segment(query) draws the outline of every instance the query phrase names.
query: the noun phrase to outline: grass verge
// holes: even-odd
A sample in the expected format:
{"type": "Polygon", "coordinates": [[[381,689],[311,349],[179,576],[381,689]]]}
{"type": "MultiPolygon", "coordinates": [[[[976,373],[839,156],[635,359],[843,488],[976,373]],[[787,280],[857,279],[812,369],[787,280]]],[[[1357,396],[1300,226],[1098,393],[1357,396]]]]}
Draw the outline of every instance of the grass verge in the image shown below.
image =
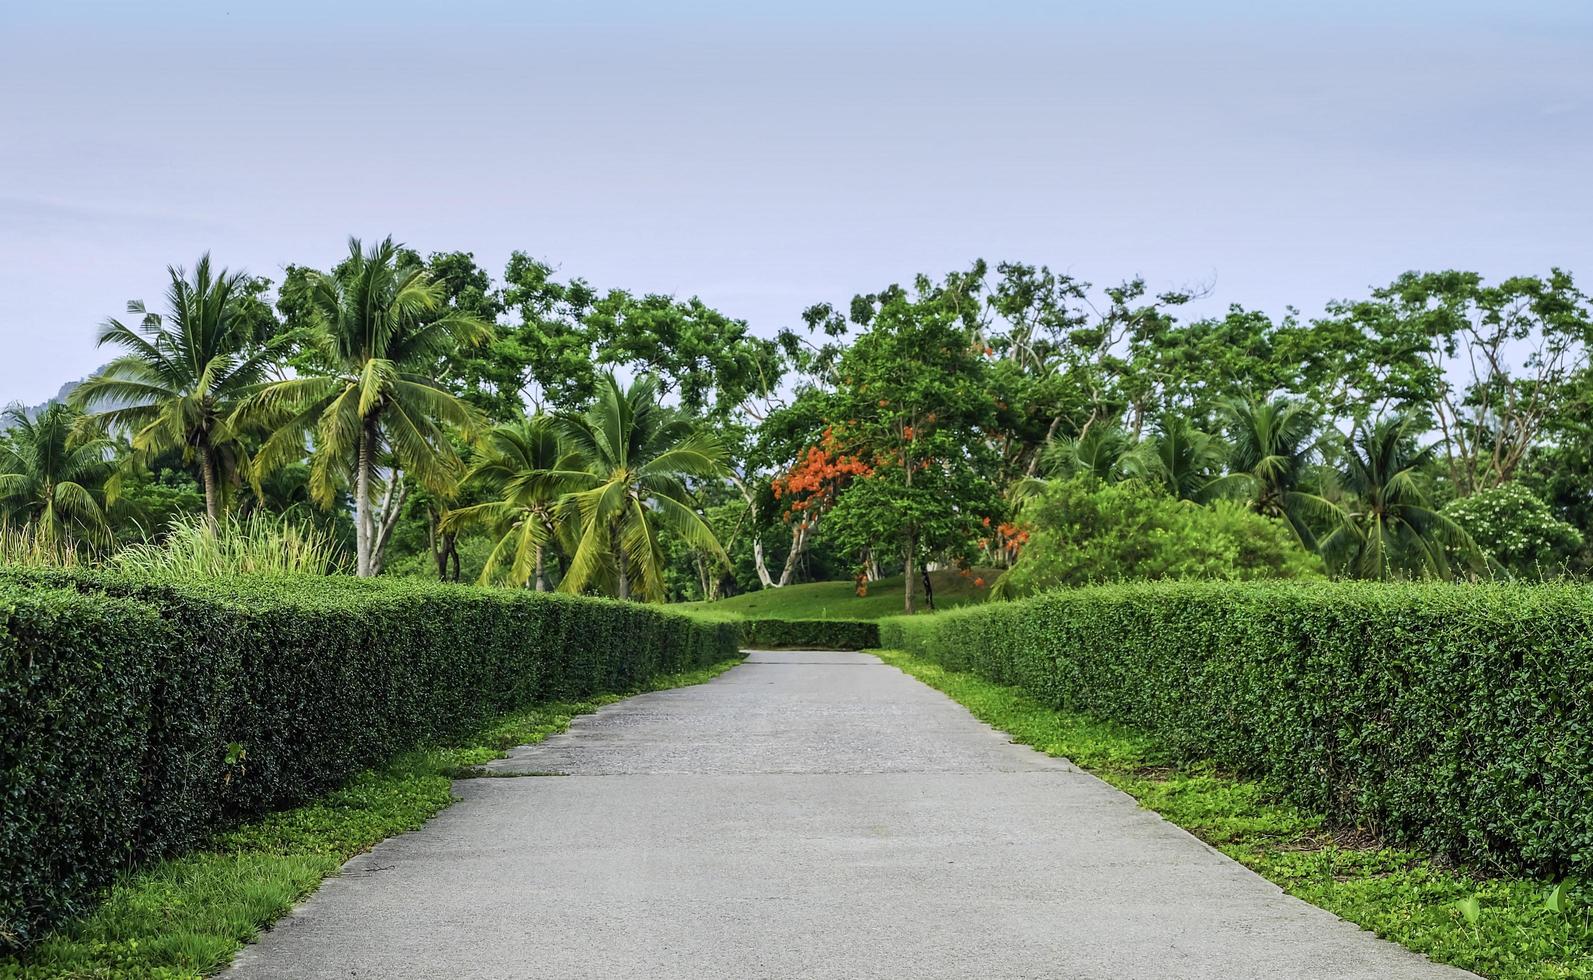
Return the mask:
{"type": "Polygon", "coordinates": [[[1553,883],[1485,874],[1449,866],[1418,853],[1382,846],[1367,832],[1327,827],[1321,817],[1270,801],[1260,785],[1199,764],[1180,764],[1142,733],[1078,714],[1053,710],[1013,688],[942,668],[900,651],[875,651],[883,660],[952,697],[985,723],[1010,734],[1015,741],[1072,761],[1296,896],[1433,959],[1497,979],[1593,977],[1593,889],[1575,882],[1553,883]]]}
{"type": "Polygon", "coordinates": [[[362,773],[341,789],[303,806],[266,815],[219,835],[210,848],[163,861],[117,882],[94,912],[48,937],[21,959],[0,959],[0,978],[27,980],[126,978],[133,980],[184,980],[204,976],[225,967],[239,948],[312,891],[347,860],[391,836],[416,829],[452,802],[451,779],[473,776],[473,769],[519,745],[535,743],[567,729],[572,718],[635,694],[706,682],[740,661],[730,660],[699,670],[662,676],[635,690],[573,702],[538,704],[504,715],[460,743],[412,751],[381,768],[362,773]]]}

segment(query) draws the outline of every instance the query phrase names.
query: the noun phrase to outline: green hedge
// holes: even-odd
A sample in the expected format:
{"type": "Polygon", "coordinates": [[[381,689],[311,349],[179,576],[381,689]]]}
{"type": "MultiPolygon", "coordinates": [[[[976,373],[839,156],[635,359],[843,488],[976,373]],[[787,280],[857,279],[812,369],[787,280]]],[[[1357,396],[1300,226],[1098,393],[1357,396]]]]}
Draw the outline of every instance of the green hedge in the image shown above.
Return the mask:
{"type": "Polygon", "coordinates": [[[1333,585],[1146,584],[1061,591],[1020,602],[881,623],[882,643],[1024,690],[1052,707],[1082,711],[1148,731],[1188,759],[1203,759],[1264,780],[1272,792],[1343,824],[1365,825],[1387,840],[1478,864],[1555,875],[1593,873],[1593,589],[1565,586],[1333,585]]]}
{"type": "Polygon", "coordinates": [[[748,619],[740,622],[742,642],[745,647],[762,648],[857,650],[880,647],[878,623],[868,621],[818,620],[748,619]]]}
{"type": "Polygon", "coordinates": [[[26,946],[53,922],[79,911],[115,873],[145,860],[189,848],[236,817],[302,802],[409,747],[459,734],[492,715],[528,702],[625,689],[651,675],[706,665],[735,655],[739,637],[734,624],[701,622],[638,604],[465,587],[333,579],[244,580],[204,586],[155,585],[80,573],[0,572],[0,722],[0,946],[26,946]]]}

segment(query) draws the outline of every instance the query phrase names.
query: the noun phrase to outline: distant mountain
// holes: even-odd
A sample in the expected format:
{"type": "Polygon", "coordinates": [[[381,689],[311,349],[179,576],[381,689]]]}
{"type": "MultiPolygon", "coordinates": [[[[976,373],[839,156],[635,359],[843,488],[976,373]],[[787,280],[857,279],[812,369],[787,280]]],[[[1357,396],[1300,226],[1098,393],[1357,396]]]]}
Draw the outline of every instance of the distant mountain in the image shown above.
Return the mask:
{"type": "Polygon", "coordinates": [[[18,401],[12,401],[4,407],[6,411],[19,409],[30,419],[35,418],[46,408],[52,404],[65,401],[71,392],[82,383],[83,378],[65,383],[53,397],[43,403],[36,405],[26,405],[18,401]]]}

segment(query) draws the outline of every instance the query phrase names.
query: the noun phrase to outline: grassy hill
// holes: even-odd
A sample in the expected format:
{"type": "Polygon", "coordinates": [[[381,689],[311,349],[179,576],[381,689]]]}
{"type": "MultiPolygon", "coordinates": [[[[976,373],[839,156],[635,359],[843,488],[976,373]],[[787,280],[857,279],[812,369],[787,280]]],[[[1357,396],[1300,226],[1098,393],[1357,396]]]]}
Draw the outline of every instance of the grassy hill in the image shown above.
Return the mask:
{"type": "MultiPolygon", "coordinates": [[[[753,592],[711,602],[681,603],[676,607],[691,612],[717,613],[752,618],[873,620],[903,612],[903,580],[900,575],[869,584],[867,596],[857,597],[855,583],[849,580],[799,584],[753,592]]],[[[967,578],[954,571],[931,572],[937,608],[942,609],[985,601],[998,570],[976,568],[967,578]],[[983,578],[984,586],[974,585],[977,578],[983,578]]],[[[916,603],[921,607],[924,603],[921,587],[916,594],[916,603]]]]}

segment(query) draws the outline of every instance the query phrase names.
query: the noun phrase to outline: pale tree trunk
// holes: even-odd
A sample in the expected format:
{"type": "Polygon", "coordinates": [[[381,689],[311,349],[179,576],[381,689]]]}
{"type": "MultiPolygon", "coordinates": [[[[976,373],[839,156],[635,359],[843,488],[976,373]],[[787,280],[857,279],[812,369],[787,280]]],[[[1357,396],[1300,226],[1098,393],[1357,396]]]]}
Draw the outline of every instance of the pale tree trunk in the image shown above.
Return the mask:
{"type": "MultiPolygon", "coordinates": [[[[766,589],[780,586],[785,582],[775,583],[769,571],[765,559],[762,542],[754,518],[752,532],[752,548],[756,572],[762,588],[766,589]]],[[[731,479],[739,491],[750,510],[754,507],[755,501],[751,490],[743,480],[732,474],[731,479]]]]}
{"type": "Polygon", "coordinates": [[[874,548],[864,548],[860,556],[863,577],[866,582],[876,582],[882,577],[878,563],[874,556],[874,548]]]}
{"type": "Polygon", "coordinates": [[[693,555],[695,568],[699,578],[699,587],[705,600],[710,600],[714,598],[710,593],[708,568],[700,552],[693,555]]]}
{"type": "Polygon", "coordinates": [[[534,545],[534,589],[538,592],[548,592],[544,569],[544,548],[540,545],[534,545]]]}
{"type": "Polygon", "coordinates": [[[801,558],[805,552],[812,529],[805,517],[800,519],[793,525],[791,546],[780,577],[775,587],[783,587],[789,584],[793,578],[801,558]]]}
{"type": "Polygon", "coordinates": [[[214,461],[214,452],[207,443],[200,448],[200,461],[207,517],[212,522],[216,522],[220,515],[219,490],[214,461]]]}
{"type": "Polygon", "coordinates": [[[774,581],[766,565],[761,537],[754,533],[752,546],[755,568],[762,587],[766,589],[773,587],[778,587],[774,581]]]}
{"type": "Polygon", "coordinates": [[[356,469],[356,528],[357,576],[363,578],[372,576],[372,537],[371,488],[375,435],[373,426],[367,423],[362,427],[356,469]]]}
{"type": "Polygon", "coordinates": [[[374,536],[370,551],[371,575],[380,575],[385,563],[385,551],[407,496],[407,487],[404,483],[401,471],[395,469],[390,478],[380,507],[373,516],[374,536]]]}
{"type": "Polygon", "coordinates": [[[611,540],[616,563],[617,579],[617,596],[621,601],[630,599],[630,585],[628,565],[620,537],[620,530],[617,522],[611,527],[611,540]]]}

